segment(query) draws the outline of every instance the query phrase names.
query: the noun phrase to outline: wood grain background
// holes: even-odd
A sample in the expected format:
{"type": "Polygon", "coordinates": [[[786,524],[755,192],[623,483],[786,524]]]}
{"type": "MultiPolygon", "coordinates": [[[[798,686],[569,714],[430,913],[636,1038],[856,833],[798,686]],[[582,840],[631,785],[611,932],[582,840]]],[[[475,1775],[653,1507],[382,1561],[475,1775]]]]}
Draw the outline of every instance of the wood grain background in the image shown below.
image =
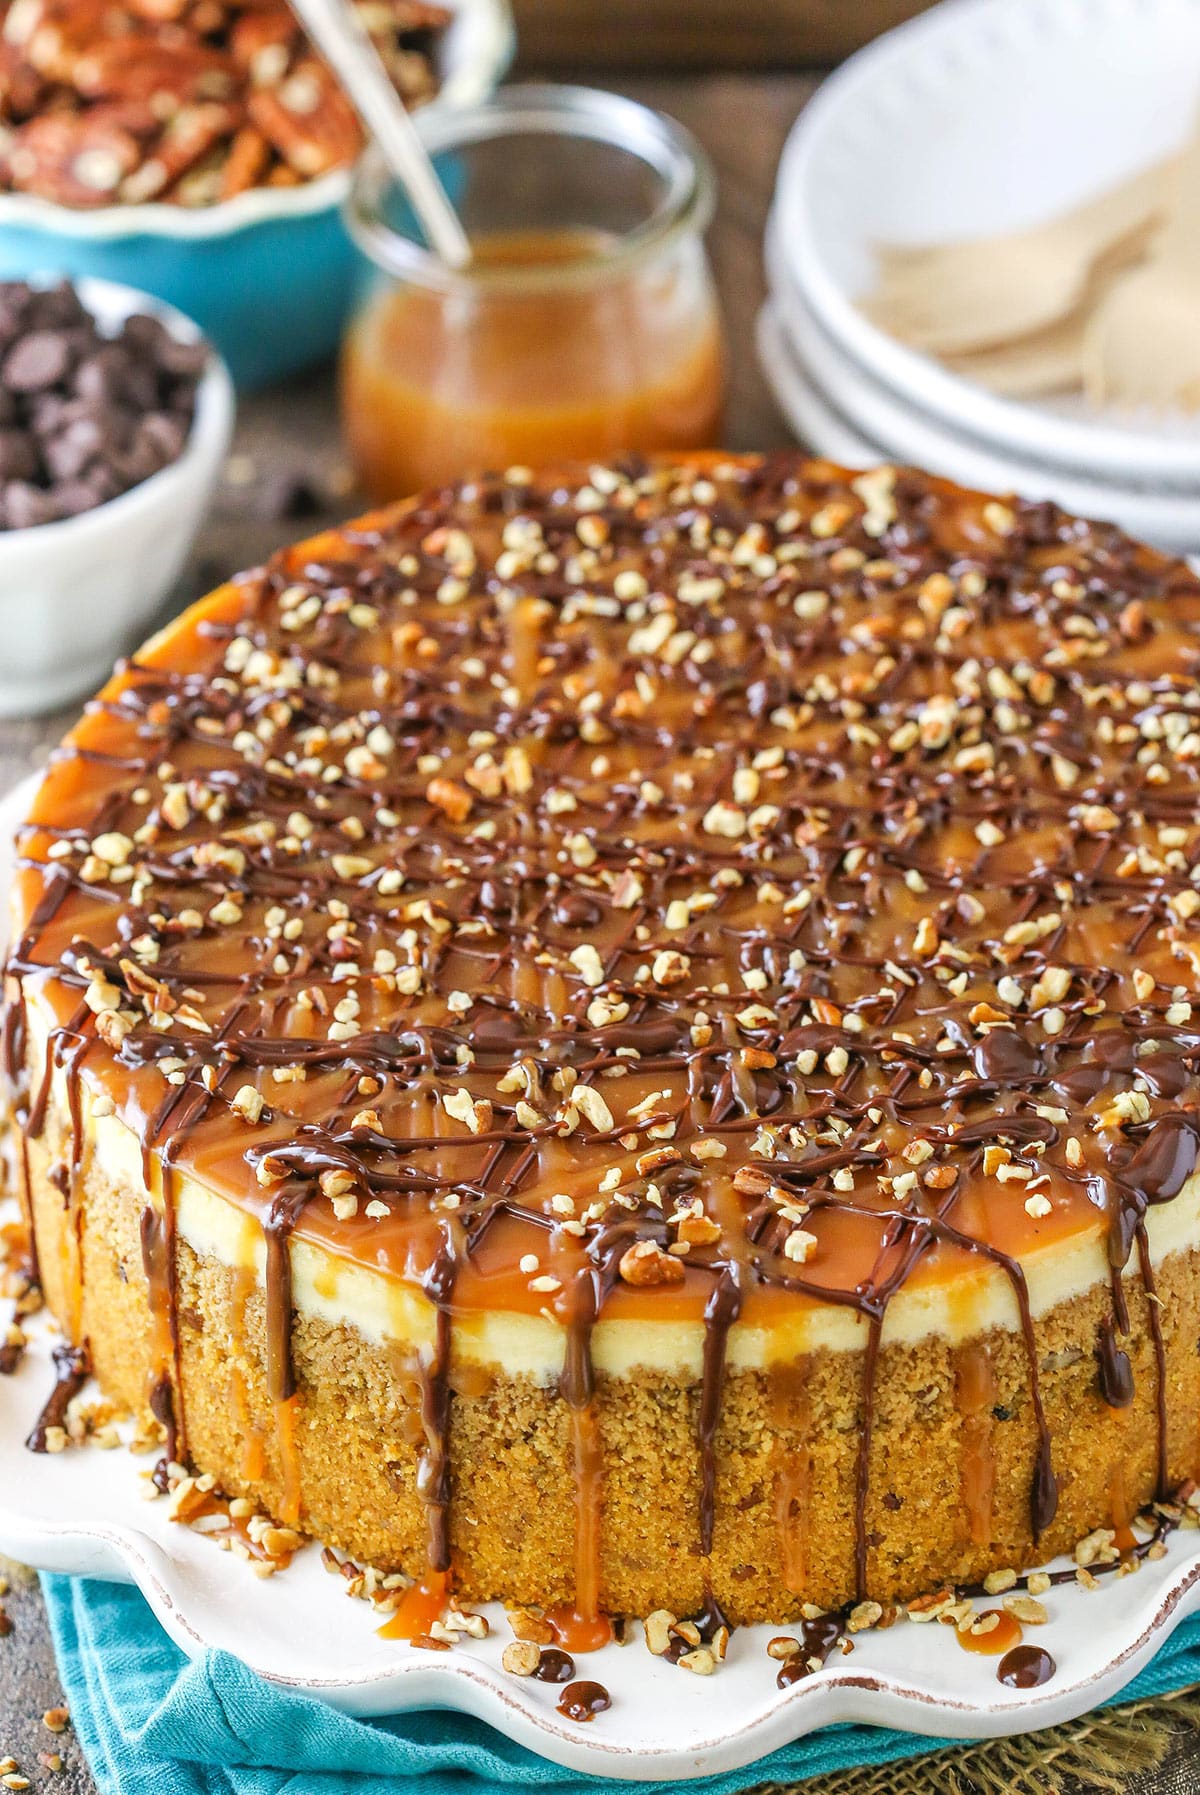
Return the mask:
{"type": "Polygon", "coordinates": [[[930,0],[513,0],[521,47],[519,68],[529,73],[563,69],[741,70],[797,68],[834,63],[873,37],[925,9],[930,0]]]}

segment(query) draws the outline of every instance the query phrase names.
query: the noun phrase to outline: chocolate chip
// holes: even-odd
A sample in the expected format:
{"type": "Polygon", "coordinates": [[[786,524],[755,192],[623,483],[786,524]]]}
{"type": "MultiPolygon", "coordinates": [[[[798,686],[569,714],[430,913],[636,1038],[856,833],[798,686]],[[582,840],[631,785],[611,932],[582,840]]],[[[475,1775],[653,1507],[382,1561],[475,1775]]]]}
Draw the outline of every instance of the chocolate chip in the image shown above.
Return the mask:
{"type": "Polygon", "coordinates": [[[44,524],[55,520],[59,514],[52,494],[46,490],[25,481],[12,481],[3,487],[3,510],[8,529],[22,529],[44,524]]]}
{"type": "Polygon", "coordinates": [[[125,359],[115,344],[105,346],[79,363],[74,375],[73,390],[81,398],[104,404],[117,403],[122,395],[125,367],[125,359]]]}
{"type": "Polygon", "coordinates": [[[272,521],[296,521],[318,515],[329,502],[314,483],[302,474],[288,470],[282,470],[264,481],[259,493],[256,508],[260,516],[272,521]]]}
{"type": "Polygon", "coordinates": [[[21,329],[25,318],[31,290],[26,282],[8,282],[0,292],[0,343],[6,348],[21,329]]]}
{"type": "Polygon", "coordinates": [[[165,340],[158,364],[165,373],[194,383],[203,374],[210,352],[207,344],[202,340],[187,342],[180,341],[168,335],[165,340]]]}
{"type": "Polygon", "coordinates": [[[34,289],[23,283],[27,313],[26,323],[45,329],[66,328],[77,325],[94,328],[94,321],[73,286],[64,280],[51,287],[34,289]]]}
{"type": "Polygon", "coordinates": [[[83,417],[70,422],[56,437],[50,438],[43,446],[43,456],[55,482],[75,479],[101,451],[104,441],[102,428],[95,418],[83,417]]]}
{"type": "Polygon", "coordinates": [[[163,350],[164,342],[170,340],[161,320],[149,314],[135,314],[127,319],[122,327],[121,341],[143,356],[160,360],[163,350]]]}
{"type": "Polygon", "coordinates": [[[78,515],[93,509],[104,500],[94,480],[82,479],[58,481],[51,490],[59,515],[65,517],[78,515]]]}
{"type": "Polygon", "coordinates": [[[184,342],[172,337],[158,318],[140,313],[127,320],[122,333],[123,339],[143,356],[151,359],[156,367],[165,375],[182,376],[194,381],[202,374],[208,357],[208,347],[202,340],[184,342]]]}
{"type": "Polygon", "coordinates": [[[187,430],[184,424],[176,417],[164,412],[152,412],[142,419],[136,430],[135,443],[148,445],[158,457],[157,466],[163,466],[179,458],[186,444],[187,430]]]}
{"type": "Polygon", "coordinates": [[[17,393],[37,393],[56,386],[64,379],[70,364],[70,350],[62,336],[45,330],[38,330],[18,339],[9,350],[3,363],[3,380],[10,390],[17,393]]]}
{"type": "Polygon", "coordinates": [[[95,495],[95,504],[101,504],[129,489],[131,482],[123,478],[118,470],[112,463],[106,464],[94,464],[88,473],[87,480],[95,495]]]}
{"type": "Polygon", "coordinates": [[[26,420],[34,432],[40,436],[46,436],[63,427],[71,416],[67,401],[56,392],[37,396],[25,408],[26,420]]]}
{"type": "Polygon", "coordinates": [[[50,490],[60,517],[64,519],[82,515],[96,509],[104,501],[85,478],[74,481],[65,481],[57,484],[50,490]]]}
{"type": "Polygon", "coordinates": [[[0,429],[0,481],[15,480],[30,480],[38,473],[39,458],[35,439],[28,433],[19,429],[0,429]]]}

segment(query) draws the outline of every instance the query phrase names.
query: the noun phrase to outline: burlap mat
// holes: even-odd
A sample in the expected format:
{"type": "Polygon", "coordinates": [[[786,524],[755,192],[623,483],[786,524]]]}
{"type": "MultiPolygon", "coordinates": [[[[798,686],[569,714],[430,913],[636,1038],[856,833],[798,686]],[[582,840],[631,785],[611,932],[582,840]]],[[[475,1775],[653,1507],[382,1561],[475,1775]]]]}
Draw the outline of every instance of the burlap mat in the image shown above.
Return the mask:
{"type": "Polygon", "coordinates": [[[950,1747],[926,1757],[879,1767],[844,1771],[785,1788],[774,1786],[762,1795],[1200,1795],[1200,1684],[1188,1689],[1097,1712],[1061,1726],[1025,1736],[950,1747]]]}

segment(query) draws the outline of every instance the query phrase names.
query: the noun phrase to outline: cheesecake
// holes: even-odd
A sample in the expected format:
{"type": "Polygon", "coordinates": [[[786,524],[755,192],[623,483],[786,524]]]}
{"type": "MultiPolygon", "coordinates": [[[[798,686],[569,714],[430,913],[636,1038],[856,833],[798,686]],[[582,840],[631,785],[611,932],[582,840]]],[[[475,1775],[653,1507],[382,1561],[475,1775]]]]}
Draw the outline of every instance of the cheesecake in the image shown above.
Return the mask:
{"type": "Polygon", "coordinates": [[[357,1560],[467,1601],[499,1597],[580,1617],[717,1610],[737,1623],[915,1596],[1041,1561],[1172,1491],[1200,1465],[1200,585],[1185,565],[1048,505],[996,499],[889,466],[858,474],[786,453],[503,473],[429,493],[292,548],[205,598],[120,668],[55,754],[20,835],[5,988],[4,1057],[19,1195],[47,1302],[110,1396],[159,1420],[169,1458],[357,1560]]]}

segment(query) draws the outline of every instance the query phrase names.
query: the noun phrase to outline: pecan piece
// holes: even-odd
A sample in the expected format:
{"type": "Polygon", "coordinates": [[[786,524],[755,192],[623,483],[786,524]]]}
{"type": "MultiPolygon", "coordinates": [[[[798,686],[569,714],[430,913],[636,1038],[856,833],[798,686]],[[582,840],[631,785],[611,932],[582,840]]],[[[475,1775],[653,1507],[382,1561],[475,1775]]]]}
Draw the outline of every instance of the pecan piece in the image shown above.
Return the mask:
{"type": "Polygon", "coordinates": [[[303,58],[278,89],[256,91],[247,102],[250,118],[284,160],[304,178],[313,178],[354,159],[361,147],[361,134],[353,111],[328,69],[314,58],[303,58]]]}
{"type": "Polygon", "coordinates": [[[177,181],[226,139],[236,127],[239,111],[235,105],[209,104],[182,107],[163,131],[150,156],[121,186],[121,198],[127,202],[140,203],[165,196],[177,181]]]}
{"type": "Polygon", "coordinates": [[[247,125],[235,135],[221,173],[220,199],[229,199],[260,184],[270,161],[270,148],[262,134],[252,126],[247,125]]]}
{"type": "Polygon", "coordinates": [[[30,66],[18,48],[0,37],[0,120],[11,124],[26,118],[43,107],[47,96],[46,87],[40,74],[30,66]]]}
{"type": "Polygon", "coordinates": [[[269,5],[246,11],[237,19],[230,36],[230,51],[233,61],[255,87],[275,88],[284,80],[302,40],[297,20],[287,7],[269,5]]]}
{"type": "Polygon", "coordinates": [[[427,801],[455,822],[464,822],[471,813],[474,801],[470,792],[453,780],[438,775],[431,780],[426,790],[427,801]]]}
{"type": "Polygon", "coordinates": [[[131,14],[151,24],[170,24],[182,20],[187,12],[189,0],[124,0],[131,14]]]}
{"type": "Polygon", "coordinates": [[[123,38],[106,40],[83,52],[76,61],[73,78],[75,88],[86,99],[140,100],[151,104],[157,116],[165,121],[175,116],[184,105],[207,100],[226,100],[233,94],[237,75],[229,58],[204,46],[188,43],[170,44],[136,34],[123,38]]]}
{"type": "Polygon", "coordinates": [[[131,21],[109,0],[23,0],[21,5],[8,8],[4,21],[4,38],[21,50],[30,67],[51,81],[72,84],[78,59],[108,39],[128,37],[131,21]]]}
{"type": "MultiPolygon", "coordinates": [[[[126,108],[94,108],[88,114],[46,113],[15,131],[0,160],[0,178],[16,190],[32,192],[60,204],[82,208],[112,204],[124,180],[141,164],[145,147],[126,108]]],[[[146,114],[140,122],[152,131],[154,120],[146,114]]]]}
{"type": "Polygon", "coordinates": [[[653,1241],[643,1239],[627,1249],[620,1261],[619,1270],[622,1281],[633,1287],[642,1288],[681,1283],[685,1278],[685,1269],[680,1259],[666,1253],[653,1241]]]}

